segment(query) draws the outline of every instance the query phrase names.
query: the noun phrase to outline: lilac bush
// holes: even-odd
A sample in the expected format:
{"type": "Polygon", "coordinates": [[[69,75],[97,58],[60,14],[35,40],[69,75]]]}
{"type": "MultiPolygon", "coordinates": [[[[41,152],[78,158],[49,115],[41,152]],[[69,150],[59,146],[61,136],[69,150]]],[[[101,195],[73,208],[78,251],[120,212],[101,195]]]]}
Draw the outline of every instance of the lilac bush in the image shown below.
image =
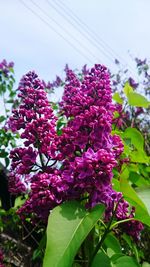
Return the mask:
{"type": "MultiPolygon", "coordinates": [[[[57,134],[57,118],[50,105],[44,87],[43,82],[38,79],[37,75],[33,72],[27,73],[21,80],[19,87],[19,91],[20,105],[18,109],[14,109],[13,113],[8,122],[9,128],[14,132],[19,131],[21,137],[24,141],[23,146],[12,150],[10,156],[12,160],[11,164],[10,179],[10,189],[13,194],[18,194],[23,193],[28,194],[28,198],[18,212],[22,219],[31,215],[33,221],[37,217],[46,223],[50,211],[56,206],[65,201],[73,199],[81,200],[86,198],[86,208],[90,209],[98,203],[102,203],[106,205],[105,220],[107,223],[113,215],[116,204],[115,219],[119,221],[130,218],[134,218],[134,209],[122,198],[122,194],[113,190],[112,188],[113,168],[121,164],[120,157],[123,150],[123,145],[120,137],[111,133],[112,129],[113,113],[116,109],[112,102],[112,99],[109,74],[105,66],[96,64],[90,71],[85,69],[81,80],[67,66],[66,71],[66,78],[63,98],[60,104],[60,112],[59,116],[66,118],[67,122],[62,129],[62,135],[57,134]]],[[[143,227],[141,223],[133,220],[129,222],[122,224],[122,228],[129,234],[137,240],[143,227]]]]}

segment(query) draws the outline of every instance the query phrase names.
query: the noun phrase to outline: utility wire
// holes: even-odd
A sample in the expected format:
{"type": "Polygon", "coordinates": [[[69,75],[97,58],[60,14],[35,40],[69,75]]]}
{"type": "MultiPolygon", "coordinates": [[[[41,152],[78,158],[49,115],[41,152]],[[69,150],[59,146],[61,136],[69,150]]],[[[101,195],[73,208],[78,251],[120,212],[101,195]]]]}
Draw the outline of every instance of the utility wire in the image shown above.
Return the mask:
{"type": "Polygon", "coordinates": [[[22,0],[20,0],[20,3],[27,9],[31,12],[46,25],[59,36],[77,52],[89,62],[93,64],[93,61],[85,54],[79,49],[69,40],[64,37],[63,34],[62,34],[58,31],[49,23],[44,19],[36,12],[31,8],[22,0]]]}
{"type": "Polygon", "coordinates": [[[67,13],[63,14],[62,9],[59,9],[58,4],[55,8],[54,3],[52,3],[48,0],[47,1],[47,3],[60,15],[79,32],[83,36],[91,43],[102,53],[112,62],[114,63],[114,55],[113,58],[111,57],[110,53],[107,54],[104,49],[105,48],[101,48],[101,46],[95,41],[89,35],[82,27],[79,27],[69,19],[68,18],[66,15],[66,14],[67,13]]]}
{"type": "MultiPolygon", "coordinates": [[[[99,44],[99,40],[100,41],[102,42],[101,46],[105,49],[106,49],[106,47],[111,51],[109,52],[113,57],[113,59],[115,54],[119,60],[120,56],[116,54],[116,52],[112,50],[112,48],[105,42],[104,41],[99,35],[97,38],[97,33],[96,33],[91,29],[90,28],[85,22],[80,19],[80,17],[79,17],[75,14],[76,13],[72,11],[71,8],[70,8],[65,4],[60,1],[62,0],[56,1],[58,0],[52,0],[58,5],[56,6],[60,6],[61,10],[64,10],[65,14],[69,14],[67,15],[72,18],[78,25],[84,27],[90,36],[92,35],[93,39],[99,44]]],[[[49,2],[48,0],[46,1],[49,2]]],[[[124,62],[124,59],[123,60],[124,62]]]]}
{"type": "MultiPolygon", "coordinates": [[[[121,65],[123,60],[124,64],[128,66],[130,70],[130,72],[135,72],[133,68],[119,55],[99,36],[97,36],[97,33],[96,33],[83,21],[76,15],[77,14],[70,9],[65,3],[60,0],[59,1],[55,0],[52,1],[56,3],[55,4],[60,7],[61,11],[63,10],[65,12],[65,16],[67,13],[68,17],[72,18],[72,19],[80,28],[80,29],[84,28],[85,32],[91,37],[89,38],[93,38],[93,41],[95,41],[99,47],[102,47],[106,50],[104,51],[108,50],[109,55],[110,55],[114,56],[112,57],[118,59],[120,61],[121,65]]],[[[49,2],[48,0],[46,1],[49,2]]]]}
{"type": "Polygon", "coordinates": [[[36,3],[32,0],[30,0],[35,7],[36,7],[46,16],[52,21],[66,33],[67,33],[67,35],[77,42],[80,46],[81,47],[89,53],[91,57],[92,56],[97,62],[98,58],[84,45],[82,45],[84,44],[75,37],[75,36],[65,29],[65,27],[64,27],[53,18],[48,14],[50,13],[48,13],[36,3]]]}

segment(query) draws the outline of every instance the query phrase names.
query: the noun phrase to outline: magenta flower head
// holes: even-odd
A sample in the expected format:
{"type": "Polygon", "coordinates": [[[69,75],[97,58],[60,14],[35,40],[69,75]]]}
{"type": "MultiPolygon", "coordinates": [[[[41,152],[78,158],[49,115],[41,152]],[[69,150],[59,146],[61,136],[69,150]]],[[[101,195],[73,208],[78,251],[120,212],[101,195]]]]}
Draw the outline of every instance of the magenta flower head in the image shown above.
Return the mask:
{"type": "Polygon", "coordinates": [[[18,110],[13,110],[13,114],[10,118],[8,122],[9,128],[13,131],[17,131],[22,130],[21,137],[23,139],[25,139],[24,144],[27,148],[30,144],[36,149],[37,149],[39,153],[43,153],[46,157],[51,156],[55,148],[53,142],[56,134],[55,130],[56,118],[53,113],[53,111],[49,104],[43,84],[37,77],[37,76],[34,72],[30,72],[22,78],[18,90],[21,92],[17,95],[21,98],[21,103],[18,110]]]}
{"type": "MultiPolygon", "coordinates": [[[[62,112],[68,119],[68,123],[63,130],[63,134],[59,137],[61,141],[59,149],[63,155],[67,155],[67,160],[65,156],[64,158],[62,175],[64,180],[68,182],[73,189],[68,193],[75,198],[79,198],[80,196],[88,193],[89,197],[87,205],[88,207],[92,207],[99,203],[105,204],[106,208],[105,218],[107,222],[111,217],[115,206],[122,198],[122,194],[113,190],[112,187],[113,168],[117,166],[117,162],[123,150],[123,145],[119,136],[111,134],[113,115],[113,113],[116,108],[112,103],[112,99],[109,74],[105,66],[96,64],[89,72],[85,74],[81,82],[74,73],[68,68],[66,71],[67,76],[63,99],[60,105],[62,112]]],[[[133,212],[130,216],[129,205],[123,200],[121,200],[116,211],[116,219],[121,220],[133,216],[133,212]]],[[[143,225],[137,222],[132,224],[136,227],[132,236],[138,238],[143,225]]]]}
{"type": "MultiPolygon", "coordinates": [[[[56,118],[51,107],[50,107],[46,93],[44,89],[43,83],[38,79],[37,75],[33,72],[29,72],[21,79],[18,90],[19,90],[18,96],[20,97],[21,101],[20,105],[16,111],[16,109],[12,111],[12,115],[9,119],[8,124],[9,128],[16,132],[19,132],[21,137],[24,141],[24,147],[21,147],[13,149],[10,154],[11,162],[11,167],[9,183],[11,192],[14,194],[25,193],[31,192],[32,188],[33,177],[39,179],[41,173],[47,173],[47,168],[49,174],[54,171],[50,166],[55,164],[56,158],[56,144],[55,140],[56,134],[56,118]],[[49,167],[47,166],[49,162],[49,167]]],[[[33,208],[31,212],[36,212],[33,208]]],[[[48,206],[48,212],[51,206],[48,206]]],[[[33,205],[31,200],[31,205],[33,205]]]]}

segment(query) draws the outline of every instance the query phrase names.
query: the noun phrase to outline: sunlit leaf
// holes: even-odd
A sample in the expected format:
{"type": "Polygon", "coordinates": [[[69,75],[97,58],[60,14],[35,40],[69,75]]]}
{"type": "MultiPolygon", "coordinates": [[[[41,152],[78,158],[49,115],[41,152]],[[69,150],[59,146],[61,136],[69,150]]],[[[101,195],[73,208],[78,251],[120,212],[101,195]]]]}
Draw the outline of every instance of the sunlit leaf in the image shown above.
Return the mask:
{"type": "Polygon", "coordinates": [[[136,191],[137,195],[141,198],[147,209],[149,213],[150,216],[150,186],[148,187],[141,188],[143,187],[139,188],[137,188],[136,191]]]}
{"type": "Polygon", "coordinates": [[[145,152],[146,151],[134,151],[130,153],[130,158],[132,162],[139,163],[149,163],[150,161],[150,157],[147,156],[145,152]]]}
{"type": "Polygon", "coordinates": [[[121,98],[119,93],[117,91],[115,94],[114,92],[112,99],[113,97],[113,101],[114,99],[117,103],[122,104],[123,104],[123,99],[121,98]]]}
{"type": "Polygon", "coordinates": [[[128,99],[129,105],[139,107],[149,108],[148,107],[150,104],[150,102],[143,96],[135,92],[132,93],[130,92],[127,97],[128,97],[128,99]]]}
{"type": "Polygon", "coordinates": [[[126,82],[126,83],[123,90],[126,96],[128,97],[129,94],[133,92],[133,88],[130,86],[129,82],[126,82]]]}
{"type": "Polygon", "coordinates": [[[139,220],[145,224],[149,226],[150,226],[150,218],[147,207],[145,204],[136,192],[130,185],[128,180],[123,178],[120,178],[120,190],[123,194],[126,200],[132,205],[136,208],[135,214],[135,218],[139,220]]]}
{"type": "Polygon", "coordinates": [[[128,128],[124,131],[123,137],[124,136],[126,138],[127,138],[131,139],[131,143],[139,150],[143,150],[144,144],[144,139],[141,133],[136,128],[132,128],[130,127],[128,128]]]}
{"type": "Polygon", "coordinates": [[[49,266],[58,267],[68,267],[72,266],[73,261],[76,254],[82,243],[94,226],[95,224],[102,215],[104,211],[104,205],[99,205],[90,211],[85,210],[85,208],[79,203],[75,201],[70,201],[56,207],[52,212],[49,217],[47,231],[47,239],[46,254],[45,252],[43,267],[51,267],[49,266]]]}

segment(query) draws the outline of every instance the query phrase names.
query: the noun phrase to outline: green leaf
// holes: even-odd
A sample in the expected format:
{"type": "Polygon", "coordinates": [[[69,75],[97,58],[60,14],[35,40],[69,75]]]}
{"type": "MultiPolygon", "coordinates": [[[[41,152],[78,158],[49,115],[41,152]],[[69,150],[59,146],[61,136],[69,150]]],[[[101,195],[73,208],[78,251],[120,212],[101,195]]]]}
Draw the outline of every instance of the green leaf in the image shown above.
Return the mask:
{"type": "Polygon", "coordinates": [[[143,96],[135,92],[130,92],[127,97],[128,97],[128,99],[129,105],[139,107],[149,108],[148,107],[150,104],[150,102],[143,96]]]}
{"type": "Polygon", "coordinates": [[[2,115],[0,117],[0,123],[6,120],[6,117],[2,115]]]}
{"type": "Polygon", "coordinates": [[[113,254],[111,257],[111,262],[113,262],[111,263],[116,262],[117,259],[125,255],[121,253],[115,253],[117,254],[113,254]]]}
{"type": "Polygon", "coordinates": [[[110,249],[112,248],[107,248],[107,254],[110,259],[115,253],[114,250],[110,249]]]}
{"type": "Polygon", "coordinates": [[[130,158],[132,162],[139,163],[149,163],[150,161],[150,157],[147,156],[145,152],[146,151],[139,150],[141,151],[134,151],[130,153],[130,158]]]}
{"type": "Polygon", "coordinates": [[[75,201],[70,201],[56,207],[52,212],[49,217],[47,231],[47,244],[44,259],[43,267],[51,267],[49,266],[58,267],[68,267],[72,266],[73,261],[76,254],[82,243],[94,226],[95,224],[102,215],[104,211],[104,205],[99,205],[90,211],[85,210],[85,208],[79,203],[75,201]]]}
{"type": "Polygon", "coordinates": [[[96,255],[92,263],[92,267],[111,267],[111,264],[110,259],[104,252],[100,251],[96,254],[96,255]]]}
{"type": "Polygon", "coordinates": [[[133,92],[133,89],[128,82],[126,82],[123,90],[126,96],[128,97],[129,94],[133,92]]]}
{"type": "Polygon", "coordinates": [[[130,127],[126,129],[123,135],[125,139],[126,138],[127,138],[131,139],[131,143],[134,145],[137,150],[143,150],[144,144],[144,139],[141,133],[136,128],[132,128],[130,127]]]}
{"type": "Polygon", "coordinates": [[[104,244],[108,247],[106,248],[110,248],[116,253],[121,253],[122,251],[121,252],[121,247],[117,238],[112,234],[108,234],[104,242],[104,244]]]}
{"type": "Polygon", "coordinates": [[[118,92],[114,93],[112,99],[113,97],[113,101],[114,99],[117,103],[122,104],[123,104],[123,100],[120,96],[118,92]]]}
{"type": "Polygon", "coordinates": [[[114,262],[114,267],[140,267],[140,266],[134,258],[127,256],[123,256],[119,258],[114,262]]]}
{"type": "Polygon", "coordinates": [[[148,186],[150,184],[148,180],[147,180],[138,173],[134,172],[131,171],[129,176],[129,180],[134,184],[139,187],[144,186],[148,186]]]}
{"type": "Polygon", "coordinates": [[[120,117],[120,114],[116,111],[114,111],[114,119],[116,119],[120,117]]]}
{"type": "Polygon", "coordinates": [[[0,158],[4,158],[8,156],[8,152],[3,149],[1,149],[0,152],[0,158]]]}
{"type": "Polygon", "coordinates": [[[80,267],[82,266],[78,263],[73,263],[73,266],[71,267],[80,267]]]}
{"type": "Polygon", "coordinates": [[[150,226],[150,217],[147,208],[145,204],[136,192],[131,186],[126,178],[122,177],[120,179],[120,190],[123,194],[126,200],[132,205],[136,208],[135,214],[135,218],[139,220],[145,224],[149,226],[150,226]]]}
{"type": "Polygon", "coordinates": [[[130,236],[124,233],[123,232],[122,238],[125,240],[131,250],[133,248],[133,244],[130,236]]]}
{"type": "Polygon", "coordinates": [[[120,184],[118,180],[114,178],[112,180],[112,185],[114,190],[118,192],[120,191],[120,184]]]}
{"type": "Polygon", "coordinates": [[[139,197],[134,189],[133,189],[126,178],[125,180],[122,176],[120,179],[120,187],[121,191],[125,197],[126,197],[131,200],[132,200],[143,209],[146,211],[147,211],[147,209],[145,205],[139,197]]]}
{"type": "Polygon", "coordinates": [[[141,198],[146,207],[149,213],[150,216],[150,187],[145,187],[143,188],[137,188],[136,191],[137,194],[140,198],[140,200],[141,198]]]}
{"type": "Polygon", "coordinates": [[[20,196],[15,199],[15,203],[14,207],[16,208],[20,207],[25,203],[26,199],[27,198],[23,198],[20,196]]]}
{"type": "Polygon", "coordinates": [[[6,157],[5,159],[5,163],[6,169],[9,165],[10,161],[8,157],[6,157]]]}
{"type": "Polygon", "coordinates": [[[142,267],[150,267],[150,264],[147,262],[143,262],[142,267]]]}
{"type": "Polygon", "coordinates": [[[10,72],[12,72],[14,75],[14,69],[11,67],[9,68],[10,72]]]}
{"type": "Polygon", "coordinates": [[[133,201],[133,205],[134,205],[136,209],[135,213],[135,217],[134,218],[140,221],[144,224],[145,224],[150,227],[150,217],[148,213],[148,211],[146,211],[139,206],[135,203],[133,201]]]}

